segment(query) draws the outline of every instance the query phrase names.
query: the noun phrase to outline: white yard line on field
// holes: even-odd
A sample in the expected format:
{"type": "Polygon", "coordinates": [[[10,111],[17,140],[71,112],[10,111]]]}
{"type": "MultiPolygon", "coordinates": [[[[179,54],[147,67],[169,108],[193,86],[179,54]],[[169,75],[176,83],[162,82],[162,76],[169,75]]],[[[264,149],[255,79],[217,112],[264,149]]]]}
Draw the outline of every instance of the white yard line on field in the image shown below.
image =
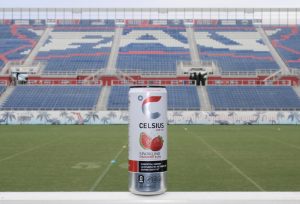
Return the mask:
{"type": "MultiPolygon", "coordinates": [[[[192,132],[189,131],[189,133],[195,136],[200,139],[203,144],[204,144],[220,158],[229,165],[237,172],[243,177],[256,187],[257,189],[261,191],[265,191],[261,186],[245,173],[232,162],[227,159],[222,153],[218,152],[215,148],[205,141],[202,137],[197,135],[192,132]]],[[[186,128],[185,130],[187,131],[186,128]]]]}
{"type": "Polygon", "coordinates": [[[47,146],[47,145],[52,144],[61,139],[61,138],[53,140],[50,142],[39,145],[33,147],[16,153],[1,159],[0,158],[0,162],[1,162],[12,159],[20,155],[33,151],[42,147],[47,146]]]}
{"type": "Polygon", "coordinates": [[[107,174],[111,168],[114,163],[112,162],[111,161],[113,161],[117,160],[122,153],[126,148],[125,144],[115,156],[110,162],[107,166],[106,168],[100,175],[94,183],[90,188],[89,191],[94,191],[96,188],[101,182],[107,174]]]}

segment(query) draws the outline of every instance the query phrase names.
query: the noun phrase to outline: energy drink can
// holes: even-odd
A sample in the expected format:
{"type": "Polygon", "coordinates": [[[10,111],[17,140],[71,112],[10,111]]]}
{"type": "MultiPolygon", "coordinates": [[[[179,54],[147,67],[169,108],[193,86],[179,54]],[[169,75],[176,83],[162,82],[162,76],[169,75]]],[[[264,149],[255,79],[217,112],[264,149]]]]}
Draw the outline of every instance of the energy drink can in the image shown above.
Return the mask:
{"type": "Polygon", "coordinates": [[[167,161],[167,92],[165,87],[131,87],[129,91],[129,191],[135,194],[144,195],[154,195],[163,193],[166,191],[167,161]]]}

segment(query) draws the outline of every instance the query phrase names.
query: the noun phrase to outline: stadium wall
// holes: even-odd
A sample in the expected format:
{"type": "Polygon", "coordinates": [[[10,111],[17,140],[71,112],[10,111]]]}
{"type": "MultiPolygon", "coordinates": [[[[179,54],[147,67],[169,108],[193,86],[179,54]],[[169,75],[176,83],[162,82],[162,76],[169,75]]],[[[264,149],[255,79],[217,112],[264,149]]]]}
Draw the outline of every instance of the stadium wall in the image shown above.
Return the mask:
{"type": "MultiPolygon", "coordinates": [[[[168,111],[168,120],[169,124],[214,124],[227,125],[234,124],[238,125],[273,124],[300,124],[300,111],[217,111],[213,112],[203,111],[168,111]]],[[[95,125],[112,124],[128,124],[128,111],[101,111],[97,112],[89,111],[0,111],[0,124],[4,125],[7,124],[13,125],[26,124],[30,124],[34,125],[38,124],[53,125],[78,125],[91,124],[95,125]]]]}
{"type": "Polygon", "coordinates": [[[14,23],[20,25],[35,25],[76,24],[80,24],[80,20],[93,20],[92,25],[103,25],[107,19],[115,19],[119,21],[119,23],[126,23],[133,24],[137,23],[147,24],[149,19],[156,19],[154,23],[165,24],[164,20],[173,19],[185,19],[191,21],[196,21],[195,24],[205,24],[213,22],[217,23],[217,20],[222,20],[222,24],[230,25],[236,22],[231,20],[238,19],[239,23],[244,23],[250,20],[255,24],[274,25],[291,25],[300,24],[300,10],[296,5],[292,8],[242,8],[192,8],[112,8],[0,8],[0,24],[10,24],[14,23]]]}

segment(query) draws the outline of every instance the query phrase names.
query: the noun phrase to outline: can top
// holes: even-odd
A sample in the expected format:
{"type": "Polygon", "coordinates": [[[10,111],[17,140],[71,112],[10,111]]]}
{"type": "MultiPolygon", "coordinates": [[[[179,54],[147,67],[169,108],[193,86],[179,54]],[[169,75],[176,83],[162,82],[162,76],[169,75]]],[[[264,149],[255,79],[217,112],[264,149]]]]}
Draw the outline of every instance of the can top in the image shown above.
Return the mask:
{"type": "Polygon", "coordinates": [[[163,87],[159,87],[155,86],[157,87],[144,86],[140,86],[136,87],[136,86],[134,87],[130,87],[129,93],[142,93],[151,92],[156,93],[154,92],[159,93],[165,93],[167,92],[166,88],[162,86],[163,87]]]}

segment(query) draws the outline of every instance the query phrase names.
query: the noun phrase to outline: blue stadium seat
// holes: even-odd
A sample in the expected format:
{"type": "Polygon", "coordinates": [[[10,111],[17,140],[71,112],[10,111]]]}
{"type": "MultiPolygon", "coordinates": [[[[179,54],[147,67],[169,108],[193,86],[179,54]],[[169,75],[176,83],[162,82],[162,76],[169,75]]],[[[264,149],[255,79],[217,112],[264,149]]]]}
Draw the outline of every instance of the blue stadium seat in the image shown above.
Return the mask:
{"type": "Polygon", "coordinates": [[[100,95],[101,87],[99,86],[70,86],[72,85],[64,86],[29,86],[17,86],[12,93],[4,103],[1,108],[3,109],[24,110],[24,109],[29,110],[90,110],[95,108],[100,95]]]}
{"type": "Polygon", "coordinates": [[[300,100],[295,92],[292,87],[286,86],[208,86],[207,90],[211,105],[216,110],[289,110],[300,109],[300,100]]]}
{"type": "Polygon", "coordinates": [[[186,35],[186,31],[184,26],[178,27],[178,26],[170,26],[158,27],[133,27],[127,26],[124,28],[118,55],[117,68],[121,70],[134,70],[141,73],[147,72],[176,73],[176,62],[183,61],[191,61],[188,43],[186,35]]]}
{"type": "MultiPolygon", "coordinates": [[[[168,109],[171,110],[200,110],[200,103],[198,95],[197,88],[194,86],[169,86],[165,88],[167,88],[168,96],[168,109]]],[[[128,108],[128,98],[129,86],[112,86],[111,91],[108,102],[107,109],[110,110],[127,110],[128,108]]]]}
{"type": "Polygon", "coordinates": [[[128,108],[128,98],[129,86],[112,86],[108,101],[107,108],[109,110],[127,110],[128,108]]]}
{"type": "Polygon", "coordinates": [[[200,110],[200,102],[197,90],[198,89],[194,86],[169,86],[165,88],[167,88],[168,96],[168,109],[171,110],[200,110]]]}
{"type": "Polygon", "coordinates": [[[279,67],[272,57],[270,52],[266,45],[265,46],[258,32],[256,31],[254,26],[218,26],[213,25],[209,26],[194,26],[196,40],[199,52],[200,59],[204,60],[213,61],[220,67],[222,71],[245,71],[268,70],[277,70],[279,67]]]}
{"type": "Polygon", "coordinates": [[[71,25],[69,26],[56,26],[46,42],[37,55],[36,60],[45,60],[48,62],[43,72],[75,72],[81,70],[98,70],[106,67],[108,62],[115,28],[113,25],[100,26],[80,25],[71,25]]]}
{"type": "Polygon", "coordinates": [[[272,42],[273,45],[285,62],[289,67],[296,68],[300,68],[300,35],[299,28],[298,26],[284,27],[269,26],[264,28],[269,37],[272,42]]]}
{"type": "Polygon", "coordinates": [[[33,48],[40,37],[38,33],[42,30],[46,28],[42,27],[36,26],[29,26],[7,25],[0,25],[0,70],[5,66],[6,60],[11,61],[15,61],[24,60],[29,53],[33,48]]]}
{"type": "Polygon", "coordinates": [[[0,85],[0,97],[3,92],[4,94],[5,89],[6,91],[6,86],[2,85],[0,85]]]}

